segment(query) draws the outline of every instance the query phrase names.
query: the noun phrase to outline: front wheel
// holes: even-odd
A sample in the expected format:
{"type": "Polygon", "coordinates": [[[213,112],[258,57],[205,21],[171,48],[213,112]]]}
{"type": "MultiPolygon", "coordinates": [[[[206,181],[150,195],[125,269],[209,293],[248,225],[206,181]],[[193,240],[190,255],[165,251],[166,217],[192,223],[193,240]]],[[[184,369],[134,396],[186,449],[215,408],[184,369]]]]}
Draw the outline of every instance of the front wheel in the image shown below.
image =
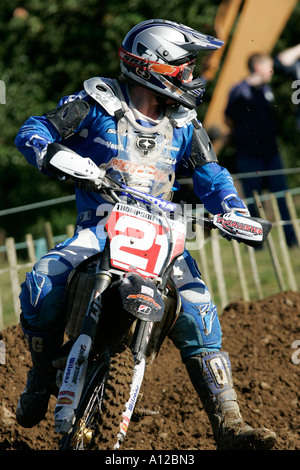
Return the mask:
{"type": "Polygon", "coordinates": [[[63,438],[60,447],[61,450],[85,450],[92,449],[113,450],[116,443],[125,406],[130,394],[130,388],[132,379],[133,363],[132,351],[127,346],[117,347],[113,347],[99,358],[88,375],[83,394],[76,412],[75,423],[70,434],[63,438]]]}

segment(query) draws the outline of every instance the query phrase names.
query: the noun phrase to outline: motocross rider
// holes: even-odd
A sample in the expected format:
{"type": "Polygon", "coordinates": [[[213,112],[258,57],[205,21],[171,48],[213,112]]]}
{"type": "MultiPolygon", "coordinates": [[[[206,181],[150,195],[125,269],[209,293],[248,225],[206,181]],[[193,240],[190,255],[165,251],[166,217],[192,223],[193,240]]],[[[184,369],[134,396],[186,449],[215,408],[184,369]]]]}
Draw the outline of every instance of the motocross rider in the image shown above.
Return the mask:
{"type": "MultiPolygon", "coordinates": [[[[47,153],[53,143],[59,143],[85,157],[89,157],[98,165],[104,165],[113,179],[120,171],[127,185],[145,192],[151,192],[156,181],[156,196],[167,198],[172,188],[175,174],[192,176],[195,193],[210,213],[237,212],[249,216],[248,209],[239,197],[228,171],[220,166],[205,130],[197,119],[196,107],[200,104],[204,89],[201,79],[192,77],[198,52],[215,50],[222,46],[223,42],[180,24],[165,20],[157,19],[142,22],[129,31],[119,49],[121,76],[119,81],[97,76],[87,80],[82,91],[62,98],[57,107],[42,116],[32,116],[23,124],[16,137],[15,144],[28,162],[47,175],[47,153]],[[130,159],[131,165],[123,164],[130,159]]],[[[54,372],[52,360],[63,342],[65,286],[70,271],[86,258],[103,249],[105,236],[101,237],[101,215],[99,211],[103,200],[99,194],[76,187],[76,200],[78,215],[74,236],[54,248],[37,262],[21,287],[21,325],[28,341],[33,366],[29,372],[26,387],[20,397],[16,412],[17,422],[24,427],[33,427],[43,419],[48,407],[54,372]]],[[[221,349],[221,330],[216,308],[195,262],[186,251],[175,264],[173,279],[181,295],[182,309],[170,335],[175,345],[179,349],[188,374],[210,420],[215,440],[219,449],[269,449],[275,444],[275,433],[267,429],[254,429],[243,422],[233,385],[230,361],[227,353],[221,349]]]]}

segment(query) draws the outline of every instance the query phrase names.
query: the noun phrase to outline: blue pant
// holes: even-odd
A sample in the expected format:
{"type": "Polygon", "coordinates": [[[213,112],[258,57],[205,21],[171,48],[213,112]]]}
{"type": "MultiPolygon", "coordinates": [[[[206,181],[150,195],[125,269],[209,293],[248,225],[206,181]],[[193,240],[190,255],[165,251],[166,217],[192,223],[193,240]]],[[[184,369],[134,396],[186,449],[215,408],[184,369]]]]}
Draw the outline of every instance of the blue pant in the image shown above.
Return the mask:
{"type": "MultiPolygon", "coordinates": [[[[36,263],[31,272],[27,274],[25,282],[22,284],[20,297],[22,314],[27,324],[32,330],[43,331],[54,328],[57,324],[61,324],[64,316],[64,306],[65,287],[69,274],[80,262],[102,250],[104,246],[105,236],[98,227],[89,227],[81,230],[73,237],[58,245],[36,263]]],[[[196,354],[206,351],[217,350],[221,348],[221,330],[216,308],[211,299],[210,293],[202,280],[196,263],[187,251],[176,261],[173,271],[172,278],[180,293],[182,304],[181,312],[171,332],[170,336],[176,347],[180,350],[183,361],[196,354]]]]}

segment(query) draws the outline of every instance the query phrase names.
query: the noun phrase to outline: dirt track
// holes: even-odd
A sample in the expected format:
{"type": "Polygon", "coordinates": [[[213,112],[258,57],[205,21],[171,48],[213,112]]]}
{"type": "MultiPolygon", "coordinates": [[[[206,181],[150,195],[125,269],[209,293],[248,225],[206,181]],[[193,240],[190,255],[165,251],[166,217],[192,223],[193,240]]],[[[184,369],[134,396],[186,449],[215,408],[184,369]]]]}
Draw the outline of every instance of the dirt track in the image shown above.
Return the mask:
{"type": "MultiPolygon", "coordinates": [[[[232,365],[234,380],[241,410],[245,421],[254,426],[266,426],[275,431],[278,437],[275,450],[300,450],[299,394],[300,350],[292,348],[293,341],[300,340],[300,293],[289,293],[276,294],[262,301],[246,303],[241,301],[228,305],[221,318],[223,334],[223,348],[229,352],[232,365]],[[292,361],[293,352],[296,360],[292,361]]],[[[194,391],[191,386],[178,352],[168,340],[164,345],[157,360],[149,369],[144,388],[145,406],[160,411],[157,417],[147,417],[131,423],[123,450],[214,450],[215,446],[208,420],[194,391]],[[140,435],[136,441],[137,430],[140,435]]],[[[0,450],[52,450],[57,448],[58,437],[53,430],[53,411],[55,402],[53,397],[46,419],[33,429],[24,429],[16,424],[14,414],[18,398],[25,385],[27,372],[30,365],[29,355],[19,326],[4,329],[2,334],[6,347],[6,364],[1,365],[0,390],[1,403],[0,412],[0,450]]]]}

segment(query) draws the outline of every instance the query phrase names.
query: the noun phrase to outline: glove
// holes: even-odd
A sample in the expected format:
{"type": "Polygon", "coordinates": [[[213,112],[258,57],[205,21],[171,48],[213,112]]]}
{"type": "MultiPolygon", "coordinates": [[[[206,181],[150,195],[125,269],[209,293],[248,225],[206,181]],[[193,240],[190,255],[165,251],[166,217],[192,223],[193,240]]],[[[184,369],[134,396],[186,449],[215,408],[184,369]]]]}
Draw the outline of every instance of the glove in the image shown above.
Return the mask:
{"type": "Polygon", "coordinates": [[[242,216],[250,216],[248,209],[242,199],[237,196],[233,194],[226,197],[224,199],[221,204],[222,207],[224,211],[224,213],[237,213],[241,215],[242,216]]]}
{"type": "MultiPolygon", "coordinates": [[[[247,208],[242,199],[237,196],[233,194],[226,197],[224,199],[221,204],[222,207],[224,211],[224,213],[232,214],[236,214],[242,216],[250,216],[250,214],[247,208]]],[[[231,241],[232,237],[227,233],[226,233],[221,230],[219,232],[223,238],[224,238],[229,241],[231,241]]]]}
{"type": "Polygon", "coordinates": [[[47,148],[47,152],[44,159],[45,164],[44,168],[54,175],[65,177],[70,177],[80,184],[84,184],[89,190],[98,189],[101,187],[105,173],[105,169],[102,165],[99,167],[90,159],[81,156],[72,150],[58,143],[50,143],[47,148]]]}
{"type": "Polygon", "coordinates": [[[263,219],[242,215],[240,213],[231,211],[233,212],[228,213],[218,214],[213,217],[213,223],[215,228],[219,228],[221,235],[228,240],[234,239],[238,242],[242,242],[250,246],[255,247],[262,245],[268,234],[272,226],[269,222],[263,219]]]}

